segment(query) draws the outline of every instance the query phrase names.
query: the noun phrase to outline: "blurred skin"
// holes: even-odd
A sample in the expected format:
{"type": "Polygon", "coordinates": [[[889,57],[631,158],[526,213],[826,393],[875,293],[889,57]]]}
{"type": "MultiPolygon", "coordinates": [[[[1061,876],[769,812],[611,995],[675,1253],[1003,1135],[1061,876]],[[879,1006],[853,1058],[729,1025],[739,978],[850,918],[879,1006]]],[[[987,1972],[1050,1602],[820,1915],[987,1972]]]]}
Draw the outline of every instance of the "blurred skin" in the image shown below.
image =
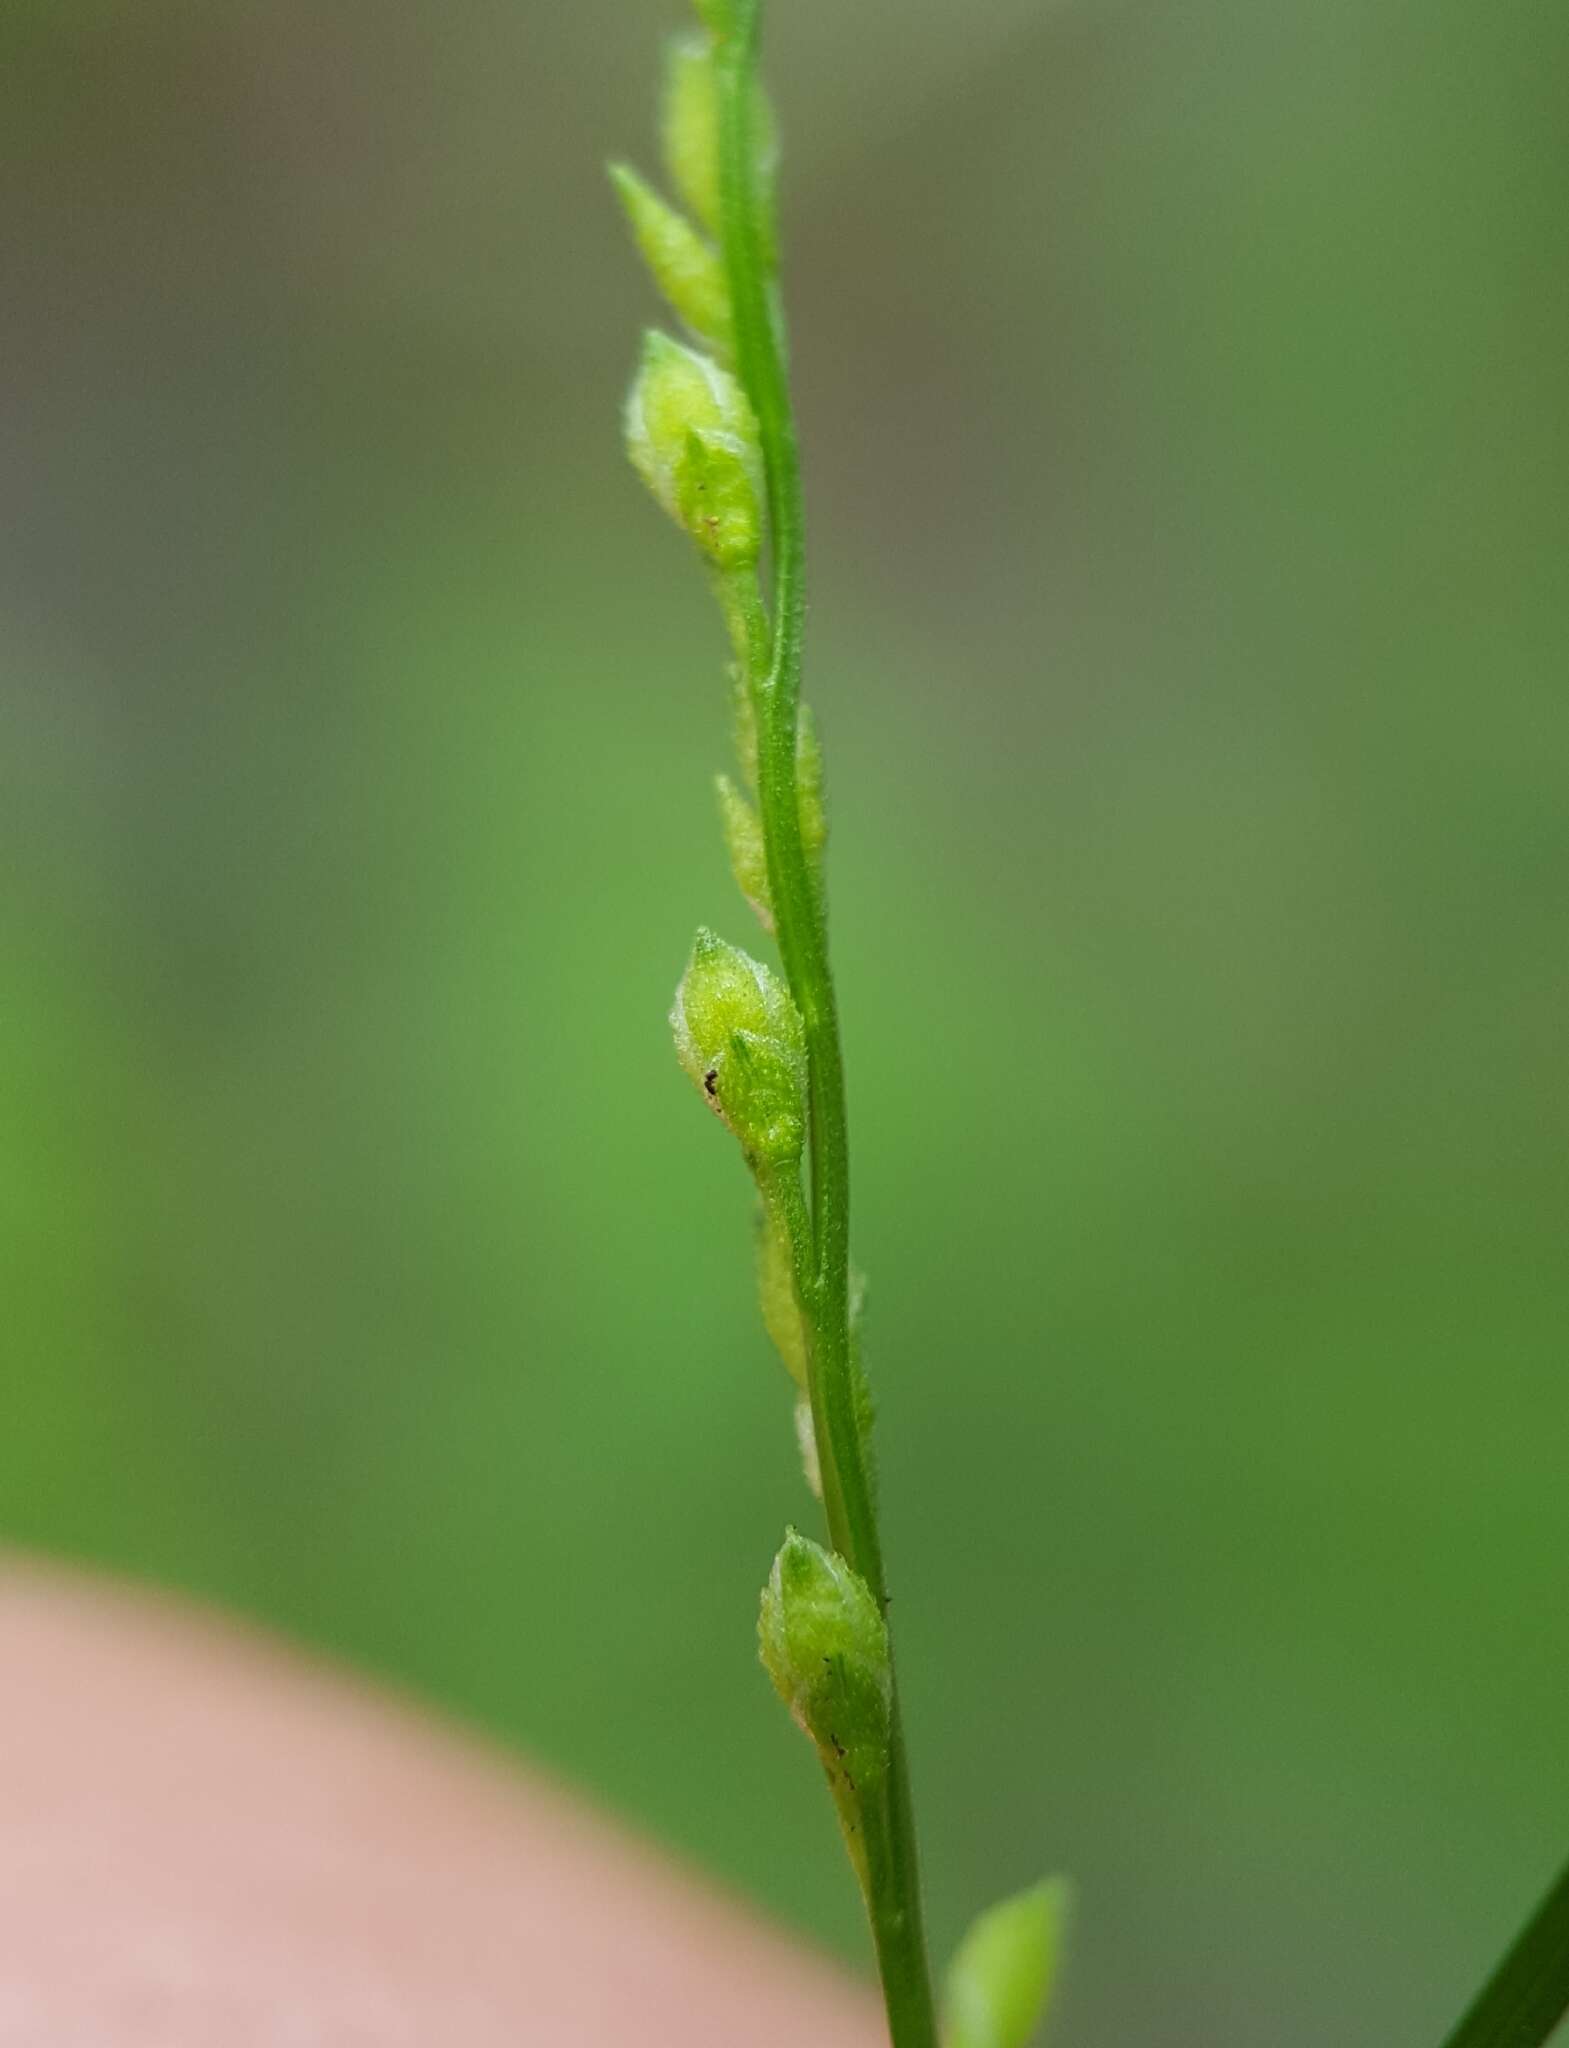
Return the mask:
{"type": "Polygon", "coordinates": [[[522,2042],[822,2044],[822,2048],[866,2048],[878,2035],[869,1997],[514,1766],[341,1676],[203,1614],[60,1573],[11,1564],[0,1578],[0,2041],[170,2048],[316,2043],[515,2048],[522,2042]]]}

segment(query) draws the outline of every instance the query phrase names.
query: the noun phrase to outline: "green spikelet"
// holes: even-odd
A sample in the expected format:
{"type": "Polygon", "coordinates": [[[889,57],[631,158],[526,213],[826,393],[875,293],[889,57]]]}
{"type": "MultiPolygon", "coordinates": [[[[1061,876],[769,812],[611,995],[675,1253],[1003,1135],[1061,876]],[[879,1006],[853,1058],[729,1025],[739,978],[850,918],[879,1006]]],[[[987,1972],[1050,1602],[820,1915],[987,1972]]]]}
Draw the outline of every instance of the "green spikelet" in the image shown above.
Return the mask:
{"type": "Polygon", "coordinates": [[[641,253],[659,290],[686,325],[728,364],[734,357],[730,298],[723,267],[716,252],[683,215],[671,206],[629,166],[614,163],[608,171],[641,253]]]}
{"type": "Polygon", "coordinates": [[[773,917],[769,893],[764,835],[756,809],[728,776],[719,775],[715,783],[724,837],[735,882],[770,934],[773,930],[773,917]]]}
{"type": "Polygon", "coordinates": [[[791,1529],[778,1554],[762,1598],[759,1625],[760,1656],[781,1698],[816,1748],[832,1791],[849,1854],[865,1889],[868,1881],[864,1836],[864,1811],[880,1795],[887,1771],[892,1682],[885,1622],[868,1587],[843,1559],[791,1529]]]}
{"type": "Polygon", "coordinates": [[[756,562],[762,535],[762,482],[756,423],[739,385],[715,361],[655,330],[646,334],[641,362],[626,403],[625,436],[629,458],[663,508],[720,568],[747,568],[756,562]]]}
{"type": "Polygon", "coordinates": [[[803,1026],[786,988],[770,970],[704,928],[697,937],[670,1016],[679,1062],[707,1101],[741,1143],[749,1163],[760,1171],[794,1165],[801,1157],[806,1127],[806,1065],[803,1026]]]}
{"type": "Polygon", "coordinates": [[[767,1204],[760,1210],[757,1234],[757,1272],[759,1299],[764,1325],[796,1387],[803,1396],[808,1392],[808,1351],[806,1334],[795,1290],[794,1267],[790,1243],[782,1220],[767,1204]]]}

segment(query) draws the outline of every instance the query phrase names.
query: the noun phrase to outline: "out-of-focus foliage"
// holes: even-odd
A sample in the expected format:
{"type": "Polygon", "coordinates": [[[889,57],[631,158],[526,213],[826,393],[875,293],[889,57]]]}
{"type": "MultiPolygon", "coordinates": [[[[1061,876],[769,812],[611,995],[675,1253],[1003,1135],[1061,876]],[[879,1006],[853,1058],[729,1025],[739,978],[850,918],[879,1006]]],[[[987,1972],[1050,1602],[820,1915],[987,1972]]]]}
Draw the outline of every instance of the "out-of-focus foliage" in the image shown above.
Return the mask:
{"type": "MultiPolygon", "coordinates": [[[[1084,1902],[1058,2038],[1237,2047],[1438,2036],[1562,1852],[1569,1531],[1563,902],[1569,873],[1562,109],[1569,17],[1548,0],[1489,9],[1388,0],[799,5],[777,8],[772,53],[816,576],[809,665],[835,816],[832,869],[890,1554],[938,1950],[976,1896],[1069,1868],[1084,1902]]],[[[601,160],[640,132],[649,66],[678,13],[647,0],[428,7],[95,3],[14,9],[1,29],[7,544],[0,559],[0,1234],[7,1272],[0,1531],[208,1592],[403,1679],[518,1741],[804,1927],[849,1943],[854,1887],[749,1647],[756,1590],[785,1519],[809,1523],[783,1381],[756,1326],[736,1177],[671,1070],[664,1018],[695,917],[734,916],[707,790],[723,755],[724,649],[676,536],[651,523],[609,423],[640,317],[601,160]]]]}
{"type": "Polygon", "coordinates": [[[1035,2038],[1048,2006],[1058,1966],[1070,1895],[1065,1879],[1045,1881],[983,1910],[967,1931],[945,1975],[944,2038],[950,2048],[1025,2048],[1035,2038]]]}

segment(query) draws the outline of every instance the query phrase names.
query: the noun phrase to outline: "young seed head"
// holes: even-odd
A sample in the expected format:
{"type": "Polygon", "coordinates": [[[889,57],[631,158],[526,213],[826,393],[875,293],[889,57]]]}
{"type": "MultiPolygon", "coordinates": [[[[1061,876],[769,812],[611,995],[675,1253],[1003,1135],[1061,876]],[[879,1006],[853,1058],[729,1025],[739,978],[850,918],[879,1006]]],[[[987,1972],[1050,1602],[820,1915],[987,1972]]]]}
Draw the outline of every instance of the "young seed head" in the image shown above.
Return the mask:
{"type": "Polygon", "coordinates": [[[804,1145],[806,1113],[806,1061],[803,1025],[786,988],[766,967],[704,928],[698,933],[689,963],[678,987],[670,1018],[679,1062],[712,1107],[740,1141],[749,1163],[760,1170],[798,1163],[804,1145]]]}
{"type": "Polygon", "coordinates": [[[727,361],[733,354],[731,300],[724,269],[716,252],[683,215],[673,208],[629,166],[613,163],[608,171],[640,250],[657,287],[688,328],[727,361]]]}
{"type": "Polygon", "coordinates": [[[739,384],[708,357],[655,330],[646,335],[642,359],[625,407],[625,438],[630,460],[665,510],[719,567],[744,568],[756,563],[762,531],[762,474],[756,423],[739,384]]]}
{"type": "Polygon", "coordinates": [[[870,1589],[842,1558],[791,1529],[776,1559],[761,1601],[759,1636],[761,1660],[787,1708],[817,1749],[835,1799],[848,1849],[865,1886],[866,1878],[863,1832],[863,1803],[878,1794],[887,1770],[891,1707],[891,1673],[886,1625],[870,1589]]]}

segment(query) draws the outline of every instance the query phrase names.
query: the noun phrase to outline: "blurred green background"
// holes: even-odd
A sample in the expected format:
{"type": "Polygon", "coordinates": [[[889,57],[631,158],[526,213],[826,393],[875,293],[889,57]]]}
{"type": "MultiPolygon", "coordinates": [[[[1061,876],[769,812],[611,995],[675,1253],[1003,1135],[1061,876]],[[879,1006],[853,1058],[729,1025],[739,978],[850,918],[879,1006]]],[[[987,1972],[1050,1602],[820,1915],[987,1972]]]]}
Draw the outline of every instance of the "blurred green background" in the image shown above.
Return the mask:
{"type": "MultiPolygon", "coordinates": [[[[771,41],[813,540],[810,670],[837,801],[833,875],[886,1509],[935,1932],[943,1949],[982,1900],[1049,1867],[1076,1875],[1081,1908],[1062,2042],[1432,2042],[1472,1988],[1569,1841],[1569,1426],[1564,904],[1569,868],[1566,12],[1559,0],[776,1],[771,41]]],[[[651,157],[656,54],[677,0],[13,3],[0,26],[6,535],[0,620],[0,1233],[7,1269],[0,1535],[196,1589],[387,1674],[511,1740],[813,1936],[859,1958],[858,1912],[815,1770],[752,1661],[753,1602],[784,1521],[805,1516],[785,1381],[754,1323],[744,1175],[673,1065],[663,1015],[695,922],[750,942],[720,851],[706,778],[726,760],[721,640],[687,550],[623,469],[615,416],[641,325],[655,315],[601,181],[607,154],[651,157]]]]}

